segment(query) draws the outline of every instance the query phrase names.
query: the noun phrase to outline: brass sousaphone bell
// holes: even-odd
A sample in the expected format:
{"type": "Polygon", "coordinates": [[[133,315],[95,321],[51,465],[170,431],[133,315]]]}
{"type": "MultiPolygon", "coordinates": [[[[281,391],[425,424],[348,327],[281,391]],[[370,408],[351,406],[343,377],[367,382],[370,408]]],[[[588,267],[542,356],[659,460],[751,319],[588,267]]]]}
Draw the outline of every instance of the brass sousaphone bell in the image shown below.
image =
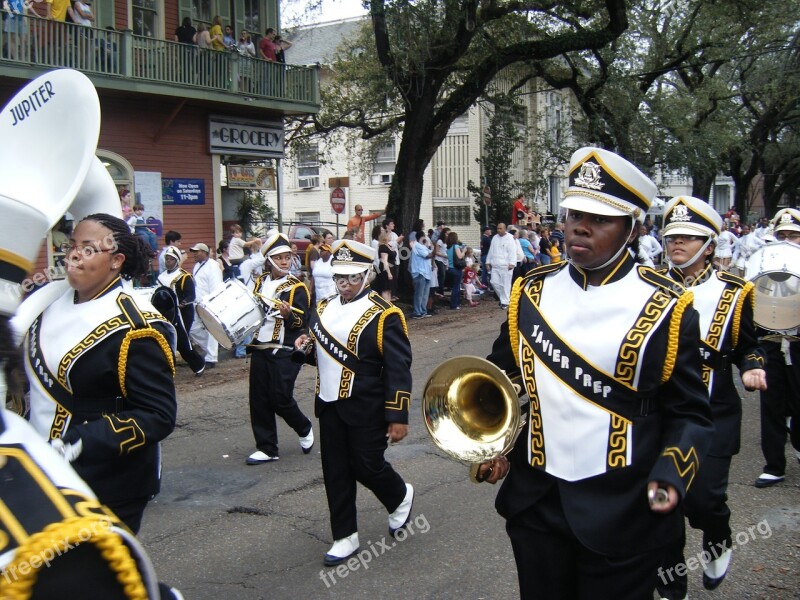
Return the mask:
{"type": "Polygon", "coordinates": [[[472,356],[461,356],[447,360],[434,369],[425,386],[422,401],[423,418],[429,433],[436,446],[455,459],[472,464],[471,477],[476,482],[477,465],[505,454],[512,448],[518,433],[523,425],[519,399],[519,389],[500,368],[484,359],[472,356]]]}

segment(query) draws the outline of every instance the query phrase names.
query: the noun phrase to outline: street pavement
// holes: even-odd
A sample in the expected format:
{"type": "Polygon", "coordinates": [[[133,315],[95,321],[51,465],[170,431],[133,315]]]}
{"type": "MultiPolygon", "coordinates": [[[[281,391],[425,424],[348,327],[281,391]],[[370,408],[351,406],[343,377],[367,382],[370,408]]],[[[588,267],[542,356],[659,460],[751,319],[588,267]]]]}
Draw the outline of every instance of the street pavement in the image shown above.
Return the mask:
{"type": "MultiPolygon", "coordinates": [[[[248,360],[234,360],[223,350],[219,366],[196,379],[182,363],[177,373],[179,412],[176,430],[163,444],[163,481],[161,494],[148,506],[140,536],[152,558],[161,579],[181,589],[187,600],[235,600],[340,598],[509,600],[518,597],[515,563],[502,520],[493,509],[497,487],[469,483],[467,467],[448,458],[430,442],[421,417],[419,398],[430,371],[443,360],[463,354],[487,356],[505,313],[488,299],[475,309],[443,310],[435,318],[408,322],[414,357],[414,385],[409,437],[387,451],[388,460],[417,491],[412,520],[407,537],[400,542],[388,537],[386,511],[369,491],[358,487],[360,559],[339,570],[323,567],[322,558],[332,542],[317,442],[309,456],[302,453],[295,434],[279,419],[280,461],[258,466],[246,466],[243,461],[254,449],[248,410],[248,360]]],[[[788,469],[785,483],[765,490],[752,486],[763,464],[759,446],[758,395],[744,394],[745,415],[742,436],[742,451],[733,461],[729,490],[736,547],[728,577],[718,590],[709,593],[702,588],[700,568],[690,571],[690,598],[800,598],[800,465],[787,445],[788,469]]],[[[313,416],[315,369],[306,365],[298,378],[295,395],[302,409],[318,426],[313,416]]],[[[700,535],[690,530],[686,557],[700,553],[700,535]]]]}

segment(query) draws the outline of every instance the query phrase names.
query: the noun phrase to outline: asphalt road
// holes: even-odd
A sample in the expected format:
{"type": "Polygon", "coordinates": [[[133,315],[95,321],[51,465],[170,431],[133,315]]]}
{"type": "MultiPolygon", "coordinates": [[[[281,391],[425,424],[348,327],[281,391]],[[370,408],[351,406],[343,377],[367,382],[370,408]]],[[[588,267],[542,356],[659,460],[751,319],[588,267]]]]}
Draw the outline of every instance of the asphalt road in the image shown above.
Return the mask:
{"type": "MultiPolygon", "coordinates": [[[[222,352],[220,366],[197,379],[181,364],[177,375],[179,410],[177,429],[163,444],[164,470],[162,492],[148,507],[140,537],[150,553],[161,579],[180,588],[188,600],[228,600],[346,598],[517,599],[518,593],[515,565],[503,522],[493,508],[497,487],[469,483],[466,467],[444,456],[429,440],[421,418],[419,397],[429,373],[440,361],[463,354],[487,355],[505,313],[488,300],[475,309],[443,310],[435,318],[408,322],[414,355],[414,399],[408,438],[386,452],[391,463],[417,491],[410,534],[401,542],[387,538],[386,512],[369,491],[359,487],[358,507],[361,559],[354,568],[323,568],[322,557],[332,543],[318,448],[303,456],[294,433],[280,421],[281,459],[276,463],[247,467],[243,460],[254,450],[247,403],[249,361],[228,359],[230,353],[222,352]]],[[[727,579],[715,593],[702,589],[700,568],[690,573],[691,598],[800,598],[800,468],[792,453],[785,483],[759,491],[752,485],[761,470],[757,395],[746,394],[741,454],[734,458],[729,489],[736,549],[727,579]]],[[[297,381],[295,398],[312,419],[315,369],[305,366],[297,381]]],[[[700,551],[700,536],[690,531],[687,557],[700,551]]]]}

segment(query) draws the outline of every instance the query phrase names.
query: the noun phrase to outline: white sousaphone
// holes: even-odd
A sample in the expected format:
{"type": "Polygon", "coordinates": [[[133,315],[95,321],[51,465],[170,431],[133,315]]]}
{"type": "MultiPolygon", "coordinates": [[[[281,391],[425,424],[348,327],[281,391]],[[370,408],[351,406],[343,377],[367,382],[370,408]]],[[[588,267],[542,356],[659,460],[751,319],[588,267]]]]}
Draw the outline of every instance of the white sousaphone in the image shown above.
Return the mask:
{"type": "MultiPolygon", "coordinates": [[[[34,266],[24,257],[35,256],[49,230],[69,211],[77,222],[90,214],[101,212],[121,217],[121,208],[116,187],[104,165],[95,155],[99,136],[101,119],[99,98],[91,81],[79,71],[64,69],[49,72],[30,82],[9,101],[0,114],[0,209],[4,217],[0,220],[0,235],[9,249],[0,258],[29,274],[34,266]]],[[[19,305],[11,325],[20,342],[34,319],[51,303],[66,291],[68,283],[64,280],[50,283],[19,304],[21,289],[9,288],[0,291],[0,307],[10,312],[19,305]]]]}
{"type": "Polygon", "coordinates": [[[755,303],[754,321],[763,328],[781,334],[788,333],[800,326],[800,246],[789,242],[773,242],[765,245],[755,252],[745,263],[745,278],[754,283],[755,303]]]}

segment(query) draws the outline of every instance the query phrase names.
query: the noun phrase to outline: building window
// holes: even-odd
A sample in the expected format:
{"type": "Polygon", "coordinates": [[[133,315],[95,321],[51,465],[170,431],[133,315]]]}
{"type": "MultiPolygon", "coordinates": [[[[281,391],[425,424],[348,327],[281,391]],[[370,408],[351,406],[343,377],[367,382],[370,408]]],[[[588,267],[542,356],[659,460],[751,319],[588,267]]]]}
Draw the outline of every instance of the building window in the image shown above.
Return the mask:
{"type": "Polygon", "coordinates": [[[261,25],[260,13],[259,6],[260,8],[259,0],[244,0],[244,26],[246,31],[260,34],[264,32],[261,25]]]}
{"type": "Polygon", "coordinates": [[[212,0],[192,0],[191,7],[191,16],[194,26],[196,27],[198,23],[203,23],[209,26],[213,16],[212,12],[213,8],[212,4],[212,0]]]}
{"type": "Polygon", "coordinates": [[[732,204],[731,199],[731,188],[727,185],[714,185],[714,207],[718,212],[722,214],[726,213],[732,204]]]}
{"type": "Polygon", "coordinates": [[[158,8],[158,0],[132,0],[132,31],[136,35],[153,38],[157,36],[158,8]]]}
{"type": "Polygon", "coordinates": [[[381,143],[377,148],[375,158],[373,165],[373,174],[370,182],[374,185],[388,185],[392,183],[393,176],[396,164],[396,158],[395,143],[393,139],[392,141],[381,143]]]}
{"type": "Polygon", "coordinates": [[[319,154],[318,145],[313,144],[305,148],[299,149],[297,157],[298,187],[302,189],[306,189],[319,187],[319,154]]]}
{"type": "Polygon", "coordinates": [[[433,222],[443,221],[449,226],[466,226],[470,225],[471,221],[470,217],[472,208],[468,205],[461,206],[433,206],[433,222]]]}

